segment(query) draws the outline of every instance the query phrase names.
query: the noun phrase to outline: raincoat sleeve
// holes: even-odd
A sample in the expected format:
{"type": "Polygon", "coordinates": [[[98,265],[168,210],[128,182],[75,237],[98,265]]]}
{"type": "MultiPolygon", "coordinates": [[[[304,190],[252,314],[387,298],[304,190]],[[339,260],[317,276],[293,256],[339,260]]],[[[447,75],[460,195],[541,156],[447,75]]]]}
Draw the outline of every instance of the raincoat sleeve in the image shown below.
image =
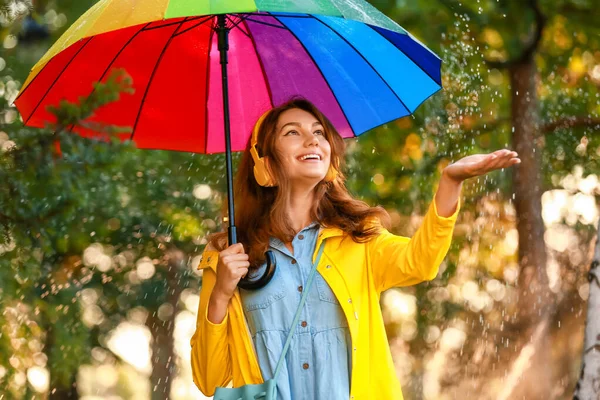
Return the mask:
{"type": "Polygon", "coordinates": [[[207,317],[208,305],[211,294],[216,281],[216,267],[218,259],[218,252],[206,250],[198,269],[203,269],[199,308],[197,317],[196,330],[191,340],[191,360],[193,379],[196,385],[204,395],[209,396],[213,395],[217,387],[226,385],[232,380],[231,356],[229,346],[228,332],[229,324],[229,313],[227,313],[223,321],[219,324],[212,324],[207,317]]]}
{"type": "Polygon", "coordinates": [[[369,264],[373,274],[375,284],[379,291],[383,291],[393,287],[414,285],[425,280],[431,280],[436,277],[440,264],[445,257],[450,245],[456,220],[460,207],[460,199],[454,213],[451,217],[442,217],[438,215],[436,204],[432,201],[420,227],[414,235],[410,238],[395,235],[382,228],[380,234],[372,240],[368,242],[369,264]]]}

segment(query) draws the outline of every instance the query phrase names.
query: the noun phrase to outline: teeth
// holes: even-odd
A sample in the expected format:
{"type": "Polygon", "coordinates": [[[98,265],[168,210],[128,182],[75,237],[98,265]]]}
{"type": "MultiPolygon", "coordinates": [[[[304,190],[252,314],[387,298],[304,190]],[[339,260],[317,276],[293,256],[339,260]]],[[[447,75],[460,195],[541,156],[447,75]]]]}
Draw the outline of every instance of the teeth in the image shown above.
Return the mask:
{"type": "Polygon", "coordinates": [[[320,156],[316,154],[309,154],[298,158],[301,160],[305,160],[310,158],[311,159],[315,159],[320,160],[320,156]]]}

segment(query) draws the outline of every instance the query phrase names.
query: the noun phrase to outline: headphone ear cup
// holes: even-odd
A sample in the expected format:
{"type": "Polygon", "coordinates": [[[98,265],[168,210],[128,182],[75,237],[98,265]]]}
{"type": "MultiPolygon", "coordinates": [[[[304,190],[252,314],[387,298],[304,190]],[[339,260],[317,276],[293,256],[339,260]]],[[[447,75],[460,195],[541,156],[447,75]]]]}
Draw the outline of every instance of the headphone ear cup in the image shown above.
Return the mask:
{"type": "Polygon", "coordinates": [[[338,172],[336,168],[332,165],[329,169],[324,179],[325,182],[332,182],[337,178],[338,172]]]}
{"type": "Polygon", "coordinates": [[[338,170],[335,165],[339,165],[339,158],[336,157],[335,160],[332,159],[327,173],[324,179],[325,182],[332,182],[337,178],[338,174],[338,170]]]}
{"type": "Polygon", "coordinates": [[[260,186],[267,187],[271,187],[276,186],[273,178],[269,171],[268,163],[268,159],[266,157],[262,157],[255,161],[254,170],[253,168],[255,178],[257,182],[260,186]]]}

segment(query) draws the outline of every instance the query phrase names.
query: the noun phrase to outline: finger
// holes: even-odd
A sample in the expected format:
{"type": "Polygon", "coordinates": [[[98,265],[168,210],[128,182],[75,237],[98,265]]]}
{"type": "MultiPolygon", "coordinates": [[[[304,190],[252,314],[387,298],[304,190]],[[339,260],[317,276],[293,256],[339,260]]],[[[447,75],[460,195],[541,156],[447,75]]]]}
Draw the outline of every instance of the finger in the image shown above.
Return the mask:
{"type": "Polygon", "coordinates": [[[509,152],[504,156],[498,159],[494,162],[487,166],[490,168],[490,172],[492,170],[503,169],[519,163],[520,163],[520,159],[514,157],[513,154],[515,152],[509,152]]]}
{"type": "Polygon", "coordinates": [[[501,168],[507,168],[521,163],[521,160],[517,158],[512,158],[503,163],[500,167],[501,168]]]}
{"type": "Polygon", "coordinates": [[[518,153],[516,151],[508,150],[507,151],[504,157],[510,158],[508,159],[518,158],[518,153]]]}
{"type": "Polygon", "coordinates": [[[505,149],[501,149],[489,154],[476,165],[475,170],[477,175],[482,175],[495,170],[504,168],[511,165],[509,162],[512,156],[518,153],[505,149]]]}
{"type": "Polygon", "coordinates": [[[514,159],[518,159],[518,155],[516,152],[512,151],[507,151],[507,152],[500,157],[500,158],[502,161],[502,163],[508,164],[514,159]]]}
{"type": "Polygon", "coordinates": [[[236,262],[228,264],[230,270],[234,272],[236,272],[240,270],[241,269],[248,269],[250,265],[249,262],[245,261],[238,261],[240,262],[236,262]]]}
{"type": "Polygon", "coordinates": [[[231,254],[236,254],[245,252],[244,251],[243,244],[241,243],[237,243],[230,246],[221,252],[222,257],[223,256],[231,254]]]}
{"type": "Polygon", "coordinates": [[[485,155],[483,158],[469,166],[465,165],[465,172],[468,174],[473,173],[477,174],[480,170],[484,170],[489,163],[497,158],[493,153],[492,153],[485,155]]]}
{"type": "Polygon", "coordinates": [[[477,170],[483,170],[483,171],[488,169],[493,165],[498,162],[501,158],[495,151],[494,153],[490,153],[487,157],[480,161],[477,166],[476,165],[477,170]]]}
{"type": "Polygon", "coordinates": [[[236,278],[245,278],[248,272],[248,268],[241,268],[236,271],[236,278]]]}
{"type": "Polygon", "coordinates": [[[223,257],[222,258],[223,262],[240,261],[244,260],[245,261],[249,259],[249,255],[248,255],[245,253],[239,253],[235,254],[229,254],[223,257]]]}
{"type": "Polygon", "coordinates": [[[244,247],[242,243],[237,243],[235,244],[230,246],[230,247],[234,253],[244,253],[244,247]]]}
{"type": "Polygon", "coordinates": [[[495,157],[500,158],[512,157],[517,156],[517,153],[511,150],[507,149],[500,149],[490,154],[497,156],[495,157]]]}
{"type": "Polygon", "coordinates": [[[477,167],[477,174],[481,175],[494,170],[500,168],[499,166],[504,162],[505,158],[494,153],[493,153],[479,165],[477,167]]]}
{"type": "Polygon", "coordinates": [[[499,149],[489,154],[490,156],[501,157],[505,154],[506,154],[507,150],[505,149],[499,149]]]}

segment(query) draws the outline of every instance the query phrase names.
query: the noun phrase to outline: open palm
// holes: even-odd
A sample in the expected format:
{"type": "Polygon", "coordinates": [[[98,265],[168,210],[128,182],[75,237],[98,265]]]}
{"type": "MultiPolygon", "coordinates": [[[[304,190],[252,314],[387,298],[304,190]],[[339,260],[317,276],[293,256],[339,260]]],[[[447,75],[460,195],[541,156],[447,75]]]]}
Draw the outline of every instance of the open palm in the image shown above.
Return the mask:
{"type": "Polygon", "coordinates": [[[507,149],[502,149],[489,154],[478,154],[467,156],[447,166],[444,171],[448,177],[455,181],[460,182],[473,177],[484,175],[492,171],[509,167],[521,163],[517,153],[507,149]]]}

